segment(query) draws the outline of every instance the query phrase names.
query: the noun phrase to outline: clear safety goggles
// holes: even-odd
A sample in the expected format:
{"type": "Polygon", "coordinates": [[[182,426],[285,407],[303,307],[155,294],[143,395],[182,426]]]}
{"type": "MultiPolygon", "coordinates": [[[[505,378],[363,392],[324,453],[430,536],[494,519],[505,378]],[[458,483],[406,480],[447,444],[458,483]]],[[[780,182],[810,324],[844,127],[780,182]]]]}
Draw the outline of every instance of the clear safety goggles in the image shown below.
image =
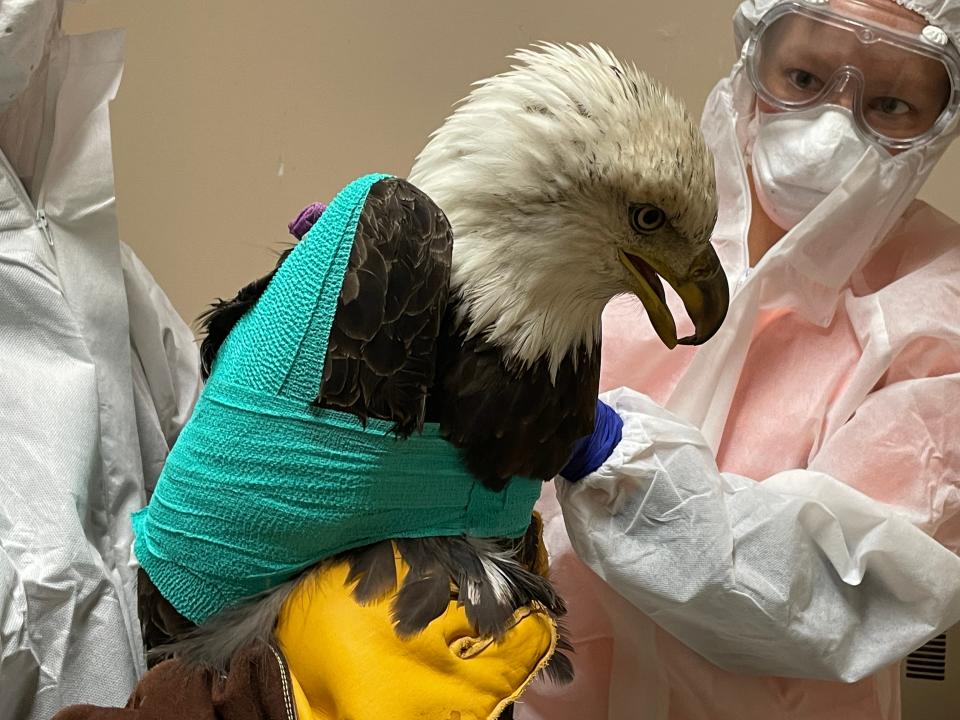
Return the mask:
{"type": "MultiPolygon", "coordinates": [[[[850,108],[861,134],[889,150],[904,150],[927,143],[955,125],[960,109],[960,58],[944,32],[930,25],[916,35],[901,29],[848,16],[831,9],[828,3],[807,1],[780,3],[763,16],[744,45],[744,66],[760,100],[780,111],[802,111],[827,103],[850,108]]],[[[837,8],[862,5],[858,0],[836,2],[837,8]]],[[[877,14],[877,6],[869,5],[870,12],[877,14]]]]}

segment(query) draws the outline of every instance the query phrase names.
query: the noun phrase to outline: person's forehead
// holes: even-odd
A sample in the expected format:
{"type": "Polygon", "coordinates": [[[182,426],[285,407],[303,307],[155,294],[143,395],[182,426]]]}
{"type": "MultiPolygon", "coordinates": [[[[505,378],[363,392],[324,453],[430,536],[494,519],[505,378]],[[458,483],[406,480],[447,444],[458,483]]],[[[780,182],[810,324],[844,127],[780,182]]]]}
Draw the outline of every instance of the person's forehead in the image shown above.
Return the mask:
{"type": "Polygon", "coordinates": [[[884,25],[894,29],[919,34],[927,24],[926,20],[920,14],[901,5],[894,0],[830,0],[829,8],[835,12],[850,17],[884,25]]]}

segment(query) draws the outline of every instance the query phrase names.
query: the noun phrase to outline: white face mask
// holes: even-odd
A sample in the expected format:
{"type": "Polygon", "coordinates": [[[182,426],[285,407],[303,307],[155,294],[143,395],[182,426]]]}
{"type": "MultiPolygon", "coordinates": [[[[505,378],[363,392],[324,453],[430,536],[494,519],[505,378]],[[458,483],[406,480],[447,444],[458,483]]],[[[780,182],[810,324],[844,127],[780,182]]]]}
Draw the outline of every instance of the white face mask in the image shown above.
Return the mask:
{"type": "Polygon", "coordinates": [[[6,110],[27,87],[43,58],[49,38],[59,11],[58,0],[0,0],[0,112],[6,110]]]}
{"type": "Polygon", "coordinates": [[[872,147],[869,141],[862,138],[855,128],[852,113],[844,108],[830,105],[824,105],[805,111],[768,114],[758,112],[757,136],[753,144],[751,166],[758,199],[763,209],[774,223],[786,230],[793,228],[842,183],[844,178],[872,147]]]}

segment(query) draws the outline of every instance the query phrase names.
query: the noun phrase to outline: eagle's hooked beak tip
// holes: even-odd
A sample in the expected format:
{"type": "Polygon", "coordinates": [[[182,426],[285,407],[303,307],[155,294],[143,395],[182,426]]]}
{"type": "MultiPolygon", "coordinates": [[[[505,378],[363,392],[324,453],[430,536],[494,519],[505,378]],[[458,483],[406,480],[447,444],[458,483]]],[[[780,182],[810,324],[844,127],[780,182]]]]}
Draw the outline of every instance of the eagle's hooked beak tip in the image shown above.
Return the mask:
{"type": "Polygon", "coordinates": [[[676,272],[665,263],[621,250],[618,251],[620,261],[627,269],[633,281],[631,287],[644,306],[651,324],[666,347],[672,349],[679,345],[699,345],[705,343],[717,333],[725,318],[729,302],[729,287],[719,259],[711,246],[707,245],[686,267],[695,269],[676,272]],[[676,290],[695,326],[695,335],[677,339],[675,320],[666,304],[660,275],[676,290]]]}
{"type": "Polygon", "coordinates": [[[709,250],[712,257],[709,272],[701,275],[698,279],[675,288],[695,325],[694,335],[679,339],[678,344],[693,346],[704,344],[718,332],[724,322],[729,304],[729,288],[727,278],[711,246],[709,250]]]}

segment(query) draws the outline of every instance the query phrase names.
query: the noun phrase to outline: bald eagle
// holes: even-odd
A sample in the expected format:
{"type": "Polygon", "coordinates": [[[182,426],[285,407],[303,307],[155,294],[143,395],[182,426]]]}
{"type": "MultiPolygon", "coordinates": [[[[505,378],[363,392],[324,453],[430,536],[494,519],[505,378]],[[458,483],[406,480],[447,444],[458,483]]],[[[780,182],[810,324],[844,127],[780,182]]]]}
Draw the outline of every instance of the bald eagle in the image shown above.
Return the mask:
{"type": "MultiPolygon", "coordinates": [[[[420,430],[427,421],[440,423],[441,434],[460,450],[467,469],[490,488],[501,489],[514,475],[549,481],[564,468],[577,441],[593,432],[599,383],[601,314],[609,299],[624,292],[638,295],[659,337],[668,346],[704,343],[717,331],[726,313],[729,287],[709,239],[718,214],[712,159],[697,128],[680,103],[655,82],[599,47],[545,45],[515,53],[513,69],[480,83],[432,136],[405,180],[390,177],[374,184],[363,207],[330,336],[318,405],[391,422],[400,438],[420,430]],[[694,335],[679,339],[660,278],[675,288],[695,326],[694,335]]],[[[446,610],[453,585],[478,633],[502,634],[516,608],[535,601],[558,618],[565,610],[548,580],[531,571],[538,545],[534,524],[523,539],[434,538],[387,541],[346,552],[356,599],[365,602],[392,594],[396,629],[402,636],[418,632],[446,610]],[[411,569],[398,589],[393,542],[411,569]]],[[[256,637],[267,638],[296,578],[253,602],[225,611],[172,649],[221,667],[238,647],[256,637]]],[[[269,285],[273,272],[242,289],[234,299],[218,302],[204,317],[203,364],[207,373],[226,335],[269,285]]],[[[188,627],[143,576],[145,639],[153,646],[182,635],[188,627]]],[[[557,680],[571,676],[569,661],[559,654],[548,668],[557,680]]]]}

